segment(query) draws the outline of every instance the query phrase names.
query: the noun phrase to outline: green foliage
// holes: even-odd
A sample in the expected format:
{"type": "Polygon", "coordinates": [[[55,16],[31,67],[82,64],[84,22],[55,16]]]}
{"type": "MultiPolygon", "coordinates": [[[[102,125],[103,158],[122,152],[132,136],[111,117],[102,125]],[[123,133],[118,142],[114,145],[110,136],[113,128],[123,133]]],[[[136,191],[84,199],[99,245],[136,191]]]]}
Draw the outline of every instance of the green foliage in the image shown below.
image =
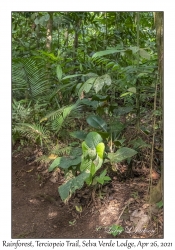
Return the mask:
{"type": "Polygon", "coordinates": [[[61,65],[57,65],[56,69],[56,73],[59,81],[62,79],[62,70],[61,65]]]}
{"type": "Polygon", "coordinates": [[[158,208],[162,208],[163,206],[163,201],[161,200],[160,202],[156,203],[156,204],[158,208]]]}
{"type": "MultiPolygon", "coordinates": [[[[132,157],[142,148],[151,146],[138,137],[128,143],[124,135],[125,128],[131,125],[135,127],[135,119],[139,117],[137,111],[139,106],[142,117],[150,114],[153,104],[157,80],[157,51],[153,16],[153,12],[141,12],[139,26],[139,46],[136,42],[137,25],[136,21],[137,13],[132,12],[12,12],[12,91],[13,95],[12,112],[12,138],[14,143],[18,140],[25,140],[42,145],[57,144],[59,140],[64,140],[66,147],[57,149],[59,157],[52,162],[49,171],[54,171],[56,167],[60,167],[66,173],[70,172],[75,176],[58,189],[63,200],[68,200],[72,193],[82,187],[84,183],[91,185],[95,183],[101,185],[110,180],[105,169],[97,177],[97,171],[107,162],[119,162],[132,157]],[[48,39],[48,23],[51,27],[50,48],[46,46],[48,39]],[[137,103],[138,92],[140,96],[140,103],[137,103]],[[71,150],[77,143],[78,147],[71,150]],[[80,146],[78,140],[83,141],[80,146]],[[71,139],[67,141],[69,134],[71,139]],[[95,130],[89,133],[90,129],[95,130]]],[[[153,111],[157,119],[161,119],[161,109],[159,112],[153,111]]],[[[145,128],[143,132],[151,134],[151,128],[145,128]]],[[[161,94],[158,86],[157,93],[161,99],[161,94]]]]}
{"type": "Polygon", "coordinates": [[[130,140],[130,145],[132,145],[135,150],[136,150],[143,148],[147,148],[145,147],[150,148],[151,148],[151,145],[148,144],[143,141],[142,138],[138,137],[138,138],[131,141],[130,140]]]}
{"type": "Polygon", "coordinates": [[[105,74],[106,75],[92,77],[83,83],[80,88],[78,92],[78,96],[81,98],[83,92],[88,93],[89,93],[92,88],[96,91],[94,92],[97,93],[105,86],[107,86],[111,85],[111,77],[109,75],[105,74]]]}
{"type": "Polygon", "coordinates": [[[32,58],[23,58],[21,59],[17,58],[12,61],[12,89],[14,97],[14,98],[19,99],[24,98],[32,100],[32,102],[39,101],[43,100],[43,98],[48,98],[49,92],[49,83],[47,78],[47,74],[43,69],[43,64],[38,62],[32,58]]]}
{"type": "Polygon", "coordinates": [[[62,199],[66,202],[70,198],[72,193],[78,189],[82,188],[84,182],[89,185],[95,185],[98,183],[102,185],[111,180],[109,176],[107,176],[107,171],[105,170],[102,171],[99,176],[96,176],[97,171],[101,168],[104,162],[105,154],[106,154],[106,162],[111,161],[111,165],[114,161],[115,163],[120,162],[133,156],[137,153],[135,150],[124,147],[119,149],[116,153],[105,153],[105,145],[101,136],[101,135],[96,132],[91,132],[87,134],[85,139],[82,143],[82,153],[81,157],[76,155],[67,157],[59,157],[54,160],[50,166],[48,170],[49,172],[54,170],[57,166],[65,170],[71,170],[80,171],[79,175],[74,177],[64,184],[59,188],[59,193],[62,199]]]}
{"type": "Polygon", "coordinates": [[[84,172],[82,172],[82,173],[67,182],[59,187],[58,190],[61,198],[64,202],[68,201],[68,200],[71,196],[77,189],[81,189],[83,187],[84,183],[85,179],[86,180],[90,173],[84,172]]]}
{"type": "Polygon", "coordinates": [[[89,177],[86,181],[86,182],[89,186],[92,182],[92,179],[95,174],[99,168],[101,168],[103,162],[103,158],[105,146],[100,135],[98,133],[94,132],[90,132],[87,136],[85,140],[82,144],[82,152],[83,150],[82,160],[80,168],[81,171],[88,171],[90,172],[90,176],[89,177]]]}
{"type": "Polygon", "coordinates": [[[16,122],[24,122],[28,120],[30,118],[31,114],[31,101],[28,103],[24,101],[20,100],[22,101],[18,101],[14,99],[13,98],[12,105],[12,120],[16,122]]]}
{"type": "Polygon", "coordinates": [[[94,128],[103,130],[103,131],[107,132],[107,125],[105,121],[100,117],[95,115],[92,115],[87,118],[87,123],[94,128]]]}
{"type": "Polygon", "coordinates": [[[55,159],[50,166],[48,170],[50,172],[54,170],[55,168],[59,166],[59,167],[63,169],[67,169],[72,166],[78,166],[76,165],[80,164],[81,160],[81,157],[74,158],[72,157],[59,157],[55,159]]]}
{"type": "MultiPolygon", "coordinates": [[[[87,120],[88,124],[94,128],[98,129],[98,133],[102,136],[102,138],[107,140],[108,143],[109,141],[111,145],[117,140],[121,132],[125,127],[121,122],[117,121],[110,121],[110,124],[108,124],[100,117],[96,115],[92,115],[87,118],[87,120]]],[[[111,149],[110,147],[110,151],[113,151],[112,147],[111,149]]]]}
{"type": "MultiPolygon", "coordinates": [[[[98,133],[94,132],[90,132],[82,143],[82,156],[71,157],[59,157],[54,160],[50,166],[48,170],[49,172],[54,170],[57,166],[63,169],[74,169],[78,170],[79,169],[81,173],[61,186],[59,188],[59,193],[61,197],[64,201],[68,200],[72,193],[81,188],[85,181],[89,186],[92,183],[93,177],[99,168],[102,166],[103,160],[104,151],[105,147],[101,137],[98,133]]],[[[102,182],[109,180],[109,178],[107,178],[105,171],[99,178],[99,183],[102,182]]]]}
{"type": "Polygon", "coordinates": [[[114,110],[114,113],[118,116],[124,115],[127,114],[133,110],[133,107],[132,106],[129,106],[125,107],[120,107],[114,110]]]}
{"type": "Polygon", "coordinates": [[[95,185],[98,183],[102,185],[103,185],[111,180],[112,179],[108,176],[106,176],[107,172],[105,169],[100,175],[95,177],[92,184],[95,185]]]}
{"type": "Polygon", "coordinates": [[[85,139],[85,142],[87,146],[88,147],[92,149],[95,149],[98,145],[98,144],[102,142],[103,139],[102,138],[97,132],[92,132],[88,133],[88,134],[85,139]]]}
{"type": "Polygon", "coordinates": [[[78,111],[79,107],[79,103],[78,102],[72,105],[66,106],[65,106],[55,111],[53,111],[45,115],[40,121],[40,122],[47,121],[49,118],[50,120],[50,122],[49,123],[52,130],[56,132],[60,132],[59,131],[66,121],[66,119],[71,113],[72,112],[78,111]]]}
{"type": "Polygon", "coordinates": [[[49,132],[43,126],[39,124],[35,124],[21,123],[17,123],[14,129],[15,133],[16,131],[19,132],[20,135],[26,138],[30,141],[35,142],[39,142],[42,148],[44,142],[44,144],[47,144],[50,138],[49,136],[49,132]]]}
{"type": "Polygon", "coordinates": [[[87,132],[83,131],[73,131],[75,132],[70,132],[70,135],[75,138],[82,140],[86,140],[85,139],[87,135],[87,132]]]}
{"type": "Polygon", "coordinates": [[[108,157],[110,161],[110,162],[115,163],[117,163],[129,158],[135,155],[136,153],[137,155],[137,151],[134,150],[126,147],[123,147],[119,149],[118,148],[117,152],[113,153],[108,153],[108,157]]]}

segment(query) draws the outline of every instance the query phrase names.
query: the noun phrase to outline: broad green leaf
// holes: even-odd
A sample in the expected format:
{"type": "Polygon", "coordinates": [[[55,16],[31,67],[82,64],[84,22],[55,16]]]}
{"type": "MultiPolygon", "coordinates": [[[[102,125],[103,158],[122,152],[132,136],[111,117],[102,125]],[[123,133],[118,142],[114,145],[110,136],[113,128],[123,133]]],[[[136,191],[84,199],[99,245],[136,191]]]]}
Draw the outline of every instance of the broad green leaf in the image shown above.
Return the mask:
{"type": "Polygon", "coordinates": [[[54,160],[50,166],[48,170],[50,172],[54,170],[54,168],[59,167],[63,168],[64,169],[71,167],[69,166],[74,166],[80,164],[81,160],[81,156],[76,157],[75,159],[73,159],[66,157],[59,157],[54,160]]]}
{"type": "Polygon", "coordinates": [[[92,77],[88,79],[84,84],[91,84],[92,85],[96,79],[98,77],[92,77]]]}
{"type": "Polygon", "coordinates": [[[71,196],[77,189],[81,189],[83,187],[84,183],[84,182],[88,177],[91,174],[89,173],[84,172],[82,173],[76,177],[70,180],[66,183],[60,186],[58,189],[60,196],[63,201],[67,201],[71,196]]]}
{"type": "Polygon", "coordinates": [[[88,93],[92,87],[94,85],[92,85],[94,82],[96,78],[97,77],[93,77],[93,78],[88,79],[80,88],[78,92],[79,98],[82,94],[82,92],[88,93]]]}
{"type": "Polygon", "coordinates": [[[109,96],[107,95],[103,96],[105,95],[97,95],[99,94],[92,96],[92,100],[101,101],[105,101],[109,99],[109,96]]]}
{"type": "Polygon", "coordinates": [[[34,21],[34,22],[37,26],[40,22],[38,16],[34,21]]]}
{"type": "Polygon", "coordinates": [[[85,76],[89,78],[95,77],[99,77],[98,76],[96,73],[90,72],[84,75],[85,76]]]}
{"type": "Polygon", "coordinates": [[[97,93],[103,88],[104,84],[104,80],[100,77],[98,77],[95,81],[93,87],[96,93],[97,93]]]}
{"type": "Polygon", "coordinates": [[[78,92],[78,96],[81,97],[82,93],[83,92],[88,93],[92,87],[93,86],[89,83],[85,83],[87,84],[83,84],[79,90],[78,92]]]}
{"type": "Polygon", "coordinates": [[[76,77],[81,76],[83,75],[81,74],[75,74],[73,75],[69,75],[62,78],[62,80],[64,80],[76,77]]]}
{"type": "Polygon", "coordinates": [[[139,51],[139,47],[134,46],[129,48],[131,51],[132,49],[132,51],[134,54],[138,52],[139,51]]]}
{"type": "Polygon", "coordinates": [[[96,177],[97,182],[101,184],[102,186],[104,183],[104,179],[100,177],[96,177]]]}
{"type": "Polygon", "coordinates": [[[98,132],[101,136],[104,140],[105,139],[109,137],[110,135],[110,133],[108,132],[104,132],[98,131],[98,132]]]}
{"type": "Polygon", "coordinates": [[[105,55],[110,55],[111,54],[124,52],[125,50],[114,49],[110,49],[108,50],[101,51],[94,53],[96,54],[93,54],[92,58],[101,57],[105,55]]]}
{"type": "Polygon", "coordinates": [[[80,100],[80,104],[85,104],[83,105],[91,106],[95,108],[97,108],[99,103],[99,102],[94,100],[94,101],[84,98],[85,99],[80,100]]]}
{"type": "Polygon", "coordinates": [[[45,21],[48,21],[50,19],[50,15],[48,13],[45,15],[44,16],[45,21]]]}
{"type": "Polygon", "coordinates": [[[76,158],[77,156],[81,156],[82,154],[82,148],[78,147],[74,147],[71,149],[70,156],[76,158]]]}
{"type": "Polygon", "coordinates": [[[85,140],[86,136],[87,136],[87,132],[83,131],[76,131],[68,133],[73,137],[81,140],[85,140]]]}
{"type": "Polygon", "coordinates": [[[128,113],[133,110],[133,107],[131,106],[127,106],[129,107],[120,107],[114,110],[115,114],[118,115],[123,115],[128,113]]]}
{"type": "Polygon", "coordinates": [[[75,166],[81,163],[81,156],[78,157],[74,159],[73,159],[66,157],[62,157],[59,167],[63,168],[64,169],[69,168],[71,166],[75,166]]]}
{"type": "Polygon", "coordinates": [[[131,143],[129,144],[133,145],[133,146],[135,149],[148,147],[149,148],[152,146],[144,142],[141,138],[138,138],[129,142],[131,143]]]}
{"type": "Polygon", "coordinates": [[[100,117],[95,115],[92,115],[87,118],[87,123],[94,128],[98,129],[102,129],[103,131],[107,132],[107,125],[105,121],[100,117]]]}
{"type": "Polygon", "coordinates": [[[116,153],[108,153],[108,158],[109,158],[111,162],[113,162],[117,163],[122,161],[135,155],[136,153],[137,155],[137,151],[134,150],[126,147],[122,147],[124,148],[120,148],[116,153]]]}
{"type": "Polygon", "coordinates": [[[91,160],[94,160],[96,157],[96,150],[94,147],[93,149],[89,148],[88,150],[88,154],[91,160]]]}
{"type": "Polygon", "coordinates": [[[99,143],[96,147],[96,151],[98,156],[102,159],[103,159],[104,152],[105,146],[103,142],[99,143]]]}
{"type": "Polygon", "coordinates": [[[90,159],[86,159],[82,156],[81,160],[80,171],[82,172],[86,170],[86,172],[90,172],[91,167],[92,163],[92,160],[90,159]]]}
{"type": "Polygon", "coordinates": [[[136,88],[134,87],[132,87],[128,89],[128,91],[134,93],[135,95],[136,91],[136,88]]]}
{"type": "Polygon", "coordinates": [[[102,137],[96,132],[90,132],[86,137],[85,141],[87,146],[92,149],[95,148],[96,148],[97,145],[101,142],[102,142],[102,137]]]}
{"type": "Polygon", "coordinates": [[[88,154],[89,147],[87,145],[85,141],[82,142],[82,147],[83,155],[86,157],[88,154]]]}
{"type": "Polygon", "coordinates": [[[107,173],[106,168],[100,175],[101,178],[105,176],[107,173]]]}
{"type": "Polygon", "coordinates": [[[132,87],[128,89],[129,92],[136,93],[136,88],[134,87],[132,87]]]}
{"type": "Polygon", "coordinates": [[[96,159],[92,162],[94,163],[96,167],[96,171],[101,168],[101,167],[103,163],[103,159],[102,159],[97,155],[96,159]]]}
{"type": "Polygon", "coordinates": [[[62,157],[59,157],[55,159],[52,163],[48,169],[49,172],[53,171],[56,167],[58,167],[61,161],[62,157]]]}
{"type": "Polygon", "coordinates": [[[146,59],[150,60],[150,55],[146,50],[142,49],[140,49],[139,52],[141,57],[145,58],[146,59]]]}
{"type": "Polygon", "coordinates": [[[107,172],[106,169],[99,175],[101,176],[97,176],[96,179],[99,183],[103,185],[106,179],[106,181],[108,181],[112,179],[108,176],[106,176],[107,172]]]}
{"type": "Polygon", "coordinates": [[[111,79],[109,75],[105,74],[105,75],[98,77],[96,79],[93,86],[96,93],[97,93],[102,89],[104,85],[108,85],[107,86],[111,85],[111,79]]]}
{"type": "Polygon", "coordinates": [[[104,84],[108,86],[110,86],[112,81],[111,82],[111,77],[107,74],[106,74],[102,76],[104,81],[104,84]]]}
{"type": "Polygon", "coordinates": [[[126,126],[122,123],[118,121],[113,122],[110,126],[109,125],[108,132],[112,133],[110,132],[113,132],[118,133],[122,131],[125,127],[126,126]]]}
{"type": "Polygon", "coordinates": [[[95,176],[94,175],[96,172],[96,167],[94,163],[92,163],[91,166],[90,170],[91,176],[95,176]]]}
{"type": "Polygon", "coordinates": [[[57,77],[59,81],[61,80],[62,76],[62,69],[60,65],[57,65],[56,70],[57,77]]]}

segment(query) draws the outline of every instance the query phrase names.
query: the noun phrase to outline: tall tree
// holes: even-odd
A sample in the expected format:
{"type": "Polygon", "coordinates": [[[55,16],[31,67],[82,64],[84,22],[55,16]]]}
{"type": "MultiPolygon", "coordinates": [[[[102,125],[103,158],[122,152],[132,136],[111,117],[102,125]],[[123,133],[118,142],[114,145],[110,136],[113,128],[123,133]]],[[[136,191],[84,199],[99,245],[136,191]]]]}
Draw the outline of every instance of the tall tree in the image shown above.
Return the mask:
{"type": "Polygon", "coordinates": [[[51,12],[49,12],[50,17],[47,23],[47,28],[46,43],[46,49],[50,52],[52,48],[51,46],[52,44],[52,36],[53,22],[53,13],[51,12]]]}
{"type": "Polygon", "coordinates": [[[162,109],[163,111],[163,85],[164,87],[163,78],[163,59],[164,54],[163,50],[164,46],[163,39],[163,12],[155,12],[155,18],[156,36],[157,47],[158,57],[158,74],[160,86],[160,106],[162,109]]]}
{"type": "MultiPolygon", "coordinates": [[[[163,17],[163,12],[155,12],[154,14],[156,33],[157,52],[158,54],[158,83],[156,87],[154,106],[154,110],[156,110],[156,104],[157,90],[158,84],[160,87],[159,107],[162,112],[163,112],[163,50],[164,47],[163,42],[163,21],[164,15],[163,17]]],[[[151,203],[155,203],[161,200],[163,195],[163,154],[160,155],[161,167],[161,177],[157,185],[151,189],[150,196],[150,201],[151,203]]],[[[161,144],[163,144],[163,116],[161,116],[160,121],[161,122],[160,133],[161,144]]],[[[153,156],[154,136],[153,134],[152,151],[152,156],[153,156]]],[[[155,117],[154,120],[156,119],[155,117]]],[[[155,121],[154,124],[155,126],[155,121]]]]}

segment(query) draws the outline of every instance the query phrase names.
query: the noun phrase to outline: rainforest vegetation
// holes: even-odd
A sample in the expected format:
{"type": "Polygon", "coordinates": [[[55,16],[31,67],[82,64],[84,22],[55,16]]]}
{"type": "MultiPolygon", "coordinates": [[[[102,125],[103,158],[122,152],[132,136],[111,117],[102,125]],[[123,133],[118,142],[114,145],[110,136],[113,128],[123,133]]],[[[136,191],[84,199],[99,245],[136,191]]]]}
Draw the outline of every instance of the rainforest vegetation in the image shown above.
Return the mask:
{"type": "MultiPolygon", "coordinates": [[[[18,155],[22,156],[26,162],[35,165],[38,181],[42,184],[46,178],[46,174],[58,188],[58,195],[65,206],[78,197],[78,203],[73,203],[76,213],[81,214],[89,204],[96,206],[98,198],[104,201],[109,193],[102,192],[104,187],[111,188],[112,183],[123,185],[129,181],[134,183],[136,178],[142,178],[142,182],[147,183],[147,199],[142,203],[155,204],[160,210],[163,206],[163,88],[163,12],[12,12],[12,132],[13,156],[18,155]],[[80,203],[85,191],[87,192],[87,202],[80,203]],[[42,172],[37,171],[42,164],[42,172]]],[[[113,224],[108,230],[114,237],[122,232],[123,223],[113,224]]],[[[131,198],[138,198],[138,191],[131,198]]],[[[129,200],[127,204],[134,203],[129,200]]]]}

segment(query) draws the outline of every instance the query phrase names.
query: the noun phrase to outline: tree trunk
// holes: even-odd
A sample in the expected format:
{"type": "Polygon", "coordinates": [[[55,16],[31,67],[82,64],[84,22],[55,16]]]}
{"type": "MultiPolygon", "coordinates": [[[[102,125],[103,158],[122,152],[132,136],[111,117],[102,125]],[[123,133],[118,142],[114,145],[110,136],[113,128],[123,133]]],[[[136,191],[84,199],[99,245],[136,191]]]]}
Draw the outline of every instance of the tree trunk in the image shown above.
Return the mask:
{"type": "MultiPolygon", "coordinates": [[[[163,23],[164,16],[163,12],[155,12],[155,18],[156,36],[157,47],[158,57],[158,81],[160,88],[160,92],[159,107],[162,112],[161,123],[160,135],[162,142],[162,146],[163,144],[163,107],[163,97],[164,79],[164,67],[163,63],[164,59],[164,47],[163,28],[164,30],[163,23]]],[[[162,161],[163,163],[163,158],[162,161]]]]}
{"type": "MultiPolygon", "coordinates": [[[[136,123],[137,129],[138,132],[140,128],[140,83],[138,78],[136,81],[136,110],[137,122],[136,121],[137,125],[136,123]]],[[[139,41],[139,37],[140,21],[140,15],[138,11],[137,14],[137,45],[138,49],[140,46],[139,41]]],[[[139,50],[137,53],[137,72],[139,68],[139,50]]]]}
{"type": "Polygon", "coordinates": [[[46,42],[46,48],[48,52],[50,52],[52,47],[51,48],[52,42],[52,34],[53,20],[53,13],[51,12],[49,12],[50,18],[48,21],[47,26],[46,42]]]}
{"type": "MultiPolygon", "coordinates": [[[[154,15],[155,19],[156,37],[157,46],[158,58],[158,84],[160,87],[159,107],[163,114],[163,89],[164,85],[163,78],[163,70],[164,72],[163,63],[164,48],[163,37],[163,29],[164,29],[163,25],[163,21],[164,17],[163,12],[155,12],[154,15]]],[[[161,181],[160,179],[161,184],[158,183],[157,188],[159,187],[160,190],[163,197],[163,152],[161,155],[161,181]]],[[[160,123],[161,121],[160,135],[162,147],[163,149],[163,115],[162,115],[161,119],[160,123]]]]}

